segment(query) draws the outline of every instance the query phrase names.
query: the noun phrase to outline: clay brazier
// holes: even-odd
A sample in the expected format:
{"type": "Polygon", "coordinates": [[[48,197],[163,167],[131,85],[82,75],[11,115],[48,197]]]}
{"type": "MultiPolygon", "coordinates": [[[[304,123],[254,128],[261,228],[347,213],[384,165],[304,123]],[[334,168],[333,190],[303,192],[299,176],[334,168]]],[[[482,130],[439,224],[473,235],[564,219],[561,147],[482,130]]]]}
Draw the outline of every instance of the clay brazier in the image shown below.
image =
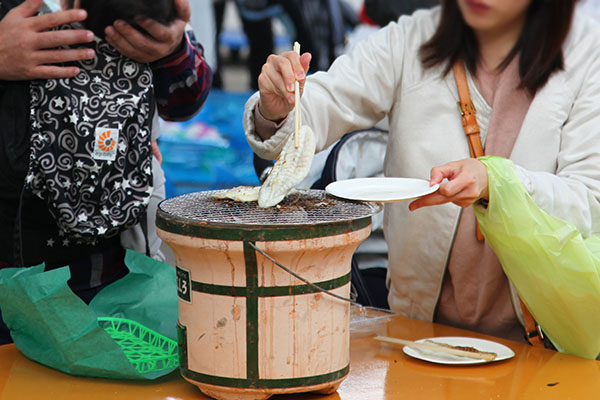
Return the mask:
{"type": "Polygon", "coordinates": [[[322,393],[333,393],[349,372],[349,303],[334,297],[295,277],[267,257],[320,288],[346,298],[350,296],[351,258],[358,245],[370,235],[371,216],[381,210],[377,205],[345,202],[337,199],[329,199],[322,191],[306,191],[303,196],[315,201],[315,209],[306,210],[306,203],[299,209],[288,205],[271,211],[258,209],[255,204],[235,203],[213,199],[214,192],[201,192],[168,199],[159,206],[157,221],[159,235],[171,248],[176,255],[179,304],[179,321],[178,325],[181,375],[205,394],[219,400],[253,400],[266,399],[274,394],[318,391],[322,393]]]}

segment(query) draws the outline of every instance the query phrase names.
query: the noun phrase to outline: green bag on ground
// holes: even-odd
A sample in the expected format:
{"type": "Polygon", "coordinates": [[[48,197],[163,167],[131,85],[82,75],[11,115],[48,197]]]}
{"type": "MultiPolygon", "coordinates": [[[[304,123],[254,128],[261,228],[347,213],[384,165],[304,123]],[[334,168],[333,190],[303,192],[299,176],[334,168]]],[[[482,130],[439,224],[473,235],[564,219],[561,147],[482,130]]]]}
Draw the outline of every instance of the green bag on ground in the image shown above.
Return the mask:
{"type": "MultiPolygon", "coordinates": [[[[15,268],[0,270],[0,306],[3,318],[10,330],[15,344],[24,355],[33,360],[71,375],[119,379],[153,379],[168,374],[177,367],[176,361],[159,370],[150,371],[147,367],[141,374],[118,343],[98,322],[98,317],[118,317],[133,321],[154,332],[176,341],[177,298],[175,270],[170,266],[128,249],[125,262],[130,272],[124,277],[101,290],[88,306],[70,290],[67,284],[70,274],[68,266],[45,272],[43,265],[30,268],[15,268]]],[[[148,330],[135,328],[134,333],[139,334],[148,330]]]]}
{"type": "Polygon", "coordinates": [[[549,215],[537,206],[523,187],[511,161],[497,157],[483,157],[479,159],[487,166],[489,179],[489,203],[487,209],[475,205],[475,210],[480,227],[486,239],[498,257],[507,276],[515,287],[521,298],[545,333],[559,351],[591,359],[596,358],[600,352],[600,237],[594,236],[584,239],[572,224],[549,215]]]}

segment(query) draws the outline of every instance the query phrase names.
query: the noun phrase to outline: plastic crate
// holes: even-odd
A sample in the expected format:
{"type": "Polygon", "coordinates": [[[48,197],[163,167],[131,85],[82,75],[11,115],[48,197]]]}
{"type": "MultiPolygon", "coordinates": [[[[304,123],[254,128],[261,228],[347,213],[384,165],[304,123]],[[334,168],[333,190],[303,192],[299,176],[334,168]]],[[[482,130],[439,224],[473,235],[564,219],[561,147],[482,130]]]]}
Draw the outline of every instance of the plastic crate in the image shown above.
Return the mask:
{"type": "Polygon", "coordinates": [[[121,318],[99,317],[98,322],[119,345],[122,349],[128,359],[140,374],[165,370],[175,368],[179,366],[178,353],[178,346],[177,342],[145,327],[137,322],[121,318]]]}

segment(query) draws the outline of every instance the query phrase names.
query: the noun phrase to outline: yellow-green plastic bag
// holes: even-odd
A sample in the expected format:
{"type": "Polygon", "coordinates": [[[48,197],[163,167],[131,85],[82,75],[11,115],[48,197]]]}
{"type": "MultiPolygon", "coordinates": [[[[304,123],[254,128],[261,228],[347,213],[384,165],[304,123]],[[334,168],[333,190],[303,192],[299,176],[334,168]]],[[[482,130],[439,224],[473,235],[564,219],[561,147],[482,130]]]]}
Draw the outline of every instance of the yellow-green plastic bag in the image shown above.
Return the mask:
{"type": "Polygon", "coordinates": [[[596,358],[600,352],[600,237],[595,236],[584,239],[572,224],[549,215],[537,206],[523,187],[511,161],[497,157],[481,157],[481,161],[487,166],[489,179],[489,203],[487,209],[475,205],[475,211],[479,225],[486,239],[498,257],[506,274],[517,290],[521,298],[545,333],[559,351],[591,359],[596,358]]]}

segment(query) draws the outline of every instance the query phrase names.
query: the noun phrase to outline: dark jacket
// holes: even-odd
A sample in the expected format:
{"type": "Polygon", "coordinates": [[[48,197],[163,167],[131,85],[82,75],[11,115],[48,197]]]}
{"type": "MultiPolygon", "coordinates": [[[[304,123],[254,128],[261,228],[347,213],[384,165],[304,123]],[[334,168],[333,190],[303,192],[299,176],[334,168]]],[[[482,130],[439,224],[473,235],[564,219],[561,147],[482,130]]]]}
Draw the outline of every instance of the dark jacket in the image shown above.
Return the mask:
{"type": "Polygon", "coordinates": [[[429,8],[440,4],[440,0],[365,0],[365,14],[374,22],[380,26],[384,26],[393,21],[397,21],[400,16],[405,15],[409,15],[418,9],[429,8]]]}

